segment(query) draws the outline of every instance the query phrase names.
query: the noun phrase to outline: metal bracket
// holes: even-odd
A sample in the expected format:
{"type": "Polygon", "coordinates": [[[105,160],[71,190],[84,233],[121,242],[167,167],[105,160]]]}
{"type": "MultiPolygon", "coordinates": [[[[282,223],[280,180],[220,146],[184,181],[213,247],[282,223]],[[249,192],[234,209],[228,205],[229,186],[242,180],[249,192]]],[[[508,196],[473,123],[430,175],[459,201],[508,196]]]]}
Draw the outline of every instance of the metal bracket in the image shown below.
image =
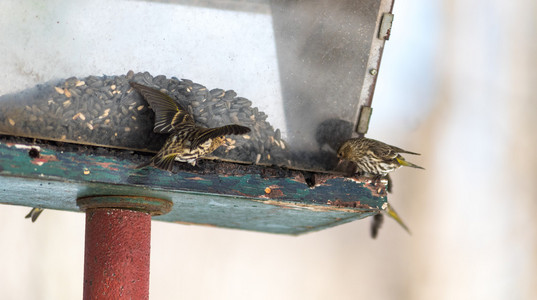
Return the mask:
{"type": "Polygon", "coordinates": [[[394,16],[392,13],[383,13],[378,34],[378,38],[382,40],[389,40],[390,35],[394,16]]]}
{"type": "Polygon", "coordinates": [[[358,126],[357,124],[356,132],[361,135],[365,135],[367,133],[370,119],[372,112],[372,107],[364,106],[362,106],[360,113],[360,115],[358,121],[358,126]]]}

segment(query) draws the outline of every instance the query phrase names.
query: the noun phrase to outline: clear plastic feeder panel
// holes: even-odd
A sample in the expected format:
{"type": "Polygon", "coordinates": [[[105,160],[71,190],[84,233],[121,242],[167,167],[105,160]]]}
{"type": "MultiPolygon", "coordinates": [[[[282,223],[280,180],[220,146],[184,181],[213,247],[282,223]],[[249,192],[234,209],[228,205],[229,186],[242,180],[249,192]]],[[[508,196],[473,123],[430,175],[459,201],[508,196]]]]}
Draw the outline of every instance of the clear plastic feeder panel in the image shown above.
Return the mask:
{"type": "Polygon", "coordinates": [[[227,160],[313,170],[332,170],[337,163],[336,152],[339,145],[353,134],[361,106],[370,104],[374,83],[370,69],[378,66],[384,41],[376,37],[382,13],[391,11],[392,1],[376,0],[352,1],[206,1],[201,4],[197,1],[95,1],[88,3],[53,1],[40,4],[7,0],[0,5],[1,72],[4,79],[0,81],[0,134],[143,151],[158,151],[168,136],[153,132],[154,113],[143,98],[128,83],[133,81],[164,90],[188,109],[198,124],[208,127],[236,124],[251,127],[251,132],[245,135],[227,137],[226,145],[217,149],[212,156],[227,160]]]}

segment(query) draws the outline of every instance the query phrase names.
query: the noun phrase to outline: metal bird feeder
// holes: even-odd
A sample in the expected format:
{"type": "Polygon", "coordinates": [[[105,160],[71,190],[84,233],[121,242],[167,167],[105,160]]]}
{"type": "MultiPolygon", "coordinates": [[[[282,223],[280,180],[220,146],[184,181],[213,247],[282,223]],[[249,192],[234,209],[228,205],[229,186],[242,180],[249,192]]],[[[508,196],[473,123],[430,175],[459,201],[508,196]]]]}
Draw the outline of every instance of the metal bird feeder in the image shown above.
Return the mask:
{"type": "Polygon", "coordinates": [[[0,37],[8,49],[1,62],[3,75],[12,78],[0,82],[0,183],[3,195],[0,203],[73,211],[85,210],[87,214],[86,264],[84,297],[90,299],[99,292],[118,296],[120,290],[135,298],[147,298],[150,220],[195,224],[286,234],[302,234],[374,215],[387,206],[385,188],[360,177],[348,178],[335,171],[337,147],[354,133],[363,134],[367,131],[373,94],[383,48],[390,32],[392,0],[336,1],[253,1],[128,1],[106,2],[106,7],[61,7],[72,13],[57,14],[58,7],[35,7],[14,1],[3,19],[16,34],[4,30],[0,37]],[[198,124],[207,127],[238,124],[252,128],[248,135],[228,137],[226,144],[196,166],[176,162],[174,173],[152,168],[134,169],[157,152],[168,136],[153,133],[154,113],[141,96],[130,88],[129,81],[143,83],[163,90],[187,108],[198,124]],[[100,259],[126,247],[146,249],[135,255],[130,266],[112,270],[126,275],[104,289],[105,278],[97,277],[104,265],[121,266],[119,256],[106,262],[100,259]],[[84,20],[110,17],[110,22],[90,29],[83,26],[84,20]],[[123,237],[124,246],[118,248],[109,238],[110,234],[123,237]],[[128,31],[137,35],[109,36],[110,32],[128,31]],[[125,283],[134,278],[138,284],[130,287],[125,283]],[[122,12],[124,16],[111,16],[109,11],[122,12]],[[33,13],[32,18],[18,18],[24,13],[33,13]],[[207,24],[206,18],[214,18],[216,24],[207,24]],[[175,19],[176,14],[186,15],[184,20],[175,19]],[[39,56],[35,51],[34,44],[39,44],[39,56]],[[105,246],[97,249],[92,241],[105,246]]]}

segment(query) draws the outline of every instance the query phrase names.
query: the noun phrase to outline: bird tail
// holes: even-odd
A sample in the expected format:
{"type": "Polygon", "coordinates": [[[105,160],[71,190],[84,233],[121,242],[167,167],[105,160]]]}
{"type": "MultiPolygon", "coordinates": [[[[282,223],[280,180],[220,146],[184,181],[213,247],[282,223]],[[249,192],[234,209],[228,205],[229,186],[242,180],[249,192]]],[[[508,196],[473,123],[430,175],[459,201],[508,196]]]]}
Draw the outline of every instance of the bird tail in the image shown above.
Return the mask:
{"type": "Polygon", "coordinates": [[[399,157],[396,157],[397,162],[401,165],[420,169],[424,169],[423,167],[413,164],[405,160],[402,156],[397,156],[399,157]]]}
{"type": "Polygon", "coordinates": [[[389,203],[387,203],[388,205],[385,211],[388,215],[389,216],[393,219],[410,234],[411,234],[410,230],[409,229],[405,224],[397,213],[389,203]]]}
{"type": "MultiPolygon", "coordinates": [[[[141,164],[135,167],[135,169],[140,169],[149,166],[153,166],[157,168],[171,172],[173,172],[174,161],[177,155],[177,153],[173,153],[166,155],[161,155],[161,153],[159,153],[156,155],[148,161],[141,164]]],[[[194,163],[191,162],[192,165],[195,165],[195,160],[194,163]]]]}
{"type": "Polygon", "coordinates": [[[35,207],[24,217],[27,218],[31,218],[32,222],[35,222],[44,209],[42,208],[35,207]]]}
{"type": "Polygon", "coordinates": [[[139,169],[149,166],[153,164],[153,160],[152,159],[148,161],[143,163],[136,166],[135,169],[139,169]]]}

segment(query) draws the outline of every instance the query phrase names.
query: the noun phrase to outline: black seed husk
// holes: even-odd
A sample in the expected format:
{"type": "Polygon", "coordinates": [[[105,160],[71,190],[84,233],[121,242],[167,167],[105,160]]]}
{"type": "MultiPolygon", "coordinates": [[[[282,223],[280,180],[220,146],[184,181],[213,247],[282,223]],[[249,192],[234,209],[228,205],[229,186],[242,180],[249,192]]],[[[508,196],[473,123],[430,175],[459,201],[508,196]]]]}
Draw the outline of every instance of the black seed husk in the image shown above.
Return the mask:
{"type": "Polygon", "coordinates": [[[274,165],[286,165],[291,156],[287,151],[283,150],[280,129],[275,130],[266,120],[267,115],[251,105],[253,101],[237,96],[236,92],[217,88],[211,89],[187,79],[167,78],[163,74],[153,77],[149,72],[137,73],[130,71],[126,75],[114,76],[90,76],[83,78],[71,77],[62,81],[47,82],[17,93],[0,96],[0,133],[63,141],[81,142],[93,145],[144,150],[158,151],[168,136],[153,133],[154,114],[142,97],[130,87],[129,81],[133,81],[159,89],[164,89],[191,113],[198,124],[205,127],[217,127],[233,123],[250,127],[252,131],[248,134],[249,138],[241,136],[227,136],[234,141],[233,148],[220,147],[212,155],[227,160],[254,163],[260,156],[259,163],[274,165]],[[65,89],[63,94],[58,93],[55,87],[65,89]],[[65,90],[69,91],[70,97],[65,96],[65,90]],[[279,145],[273,141],[278,140],[279,145]]]}

